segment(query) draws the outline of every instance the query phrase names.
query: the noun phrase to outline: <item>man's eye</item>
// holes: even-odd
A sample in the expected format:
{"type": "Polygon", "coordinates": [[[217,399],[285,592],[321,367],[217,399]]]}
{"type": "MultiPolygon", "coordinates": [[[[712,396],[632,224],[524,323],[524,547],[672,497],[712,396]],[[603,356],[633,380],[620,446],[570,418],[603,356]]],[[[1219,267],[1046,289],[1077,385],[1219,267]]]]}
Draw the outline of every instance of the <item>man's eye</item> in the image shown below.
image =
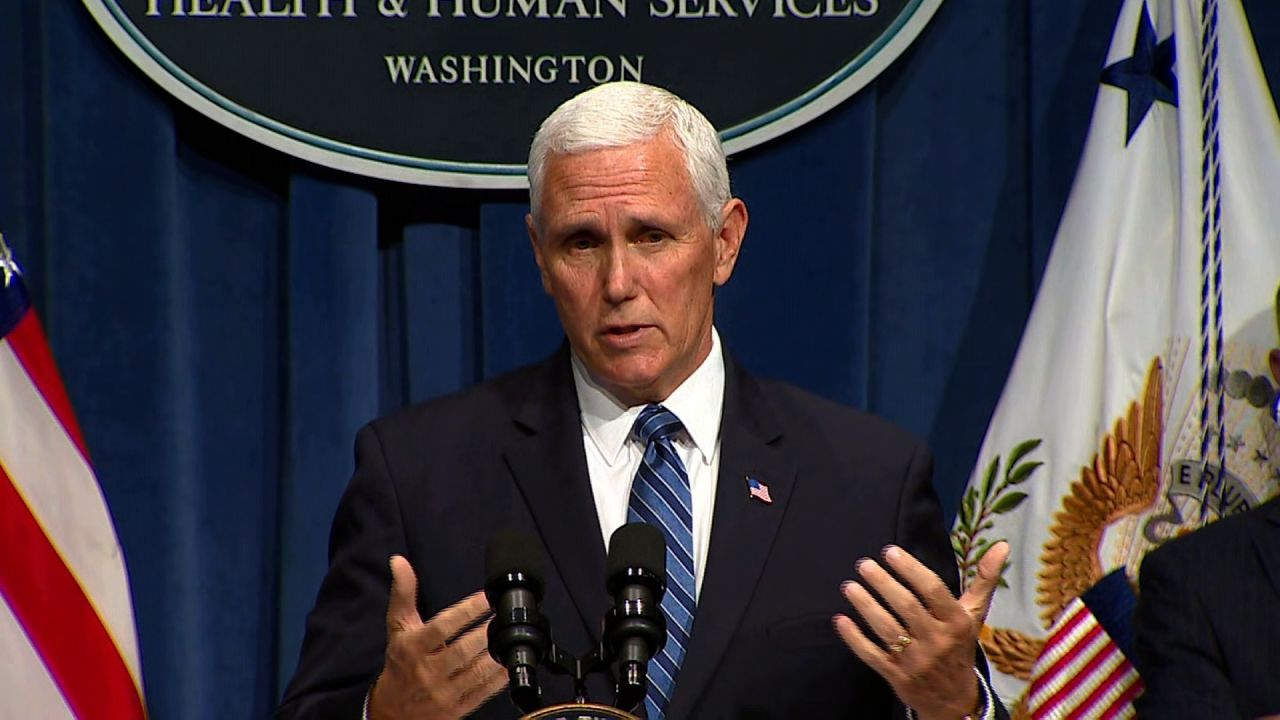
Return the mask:
{"type": "Polygon", "coordinates": [[[595,244],[591,238],[583,236],[572,238],[568,241],[569,248],[576,251],[582,251],[591,249],[595,244]]]}
{"type": "Polygon", "coordinates": [[[643,237],[643,242],[648,243],[659,243],[666,239],[666,234],[658,231],[647,232],[643,237]]]}

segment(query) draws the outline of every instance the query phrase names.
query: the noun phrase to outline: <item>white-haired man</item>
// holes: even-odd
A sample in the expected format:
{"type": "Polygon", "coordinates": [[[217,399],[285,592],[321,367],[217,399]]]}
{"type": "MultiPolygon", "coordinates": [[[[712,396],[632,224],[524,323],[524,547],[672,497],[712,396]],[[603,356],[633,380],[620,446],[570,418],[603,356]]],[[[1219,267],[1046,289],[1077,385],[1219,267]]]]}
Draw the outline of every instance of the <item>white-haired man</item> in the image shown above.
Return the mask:
{"type": "MultiPolygon", "coordinates": [[[[714,325],[715,289],[730,280],[749,221],[745,203],[730,194],[726,161],[715,130],[696,109],[664,90],[633,82],[598,86],[566,102],[548,117],[533,140],[529,163],[532,211],[526,221],[537,266],[567,336],[566,347],[539,364],[370,424],[357,437],[358,468],[335,519],[329,571],[310,619],[300,666],[277,717],[511,717],[511,703],[489,699],[504,686],[506,672],[487,656],[478,549],[498,529],[522,528],[540,537],[550,557],[543,608],[560,646],[579,653],[595,645],[608,600],[603,587],[605,543],[617,526],[637,519],[660,527],[667,542],[666,647],[650,664],[645,714],[652,718],[902,717],[957,718],[993,713],[975,640],[1007,548],[993,549],[971,589],[957,600],[954,564],[931,481],[931,459],[921,443],[881,421],[779,383],[754,378],[723,350],[714,325]]],[[[607,683],[595,682],[595,698],[609,698],[607,683]]],[[[548,687],[548,696],[568,699],[565,688],[548,687]]]]}

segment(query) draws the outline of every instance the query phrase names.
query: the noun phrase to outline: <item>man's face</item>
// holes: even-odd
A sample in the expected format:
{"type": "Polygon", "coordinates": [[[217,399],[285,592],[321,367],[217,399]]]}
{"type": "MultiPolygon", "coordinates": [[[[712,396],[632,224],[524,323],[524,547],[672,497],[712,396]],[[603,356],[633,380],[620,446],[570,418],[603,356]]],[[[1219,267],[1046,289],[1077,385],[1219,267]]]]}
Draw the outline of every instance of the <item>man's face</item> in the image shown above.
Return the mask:
{"type": "Polygon", "coordinates": [[[708,227],[679,149],[664,133],[652,140],[627,146],[551,157],[546,166],[538,224],[526,219],[544,289],[553,299],[571,345],[594,379],[627,405],[662,401],[694,371],[710,352],[714,288],[729,281],[748,220],[744,203],[734,198],[721,211],[723,226],[719,233],[708,227]]]}

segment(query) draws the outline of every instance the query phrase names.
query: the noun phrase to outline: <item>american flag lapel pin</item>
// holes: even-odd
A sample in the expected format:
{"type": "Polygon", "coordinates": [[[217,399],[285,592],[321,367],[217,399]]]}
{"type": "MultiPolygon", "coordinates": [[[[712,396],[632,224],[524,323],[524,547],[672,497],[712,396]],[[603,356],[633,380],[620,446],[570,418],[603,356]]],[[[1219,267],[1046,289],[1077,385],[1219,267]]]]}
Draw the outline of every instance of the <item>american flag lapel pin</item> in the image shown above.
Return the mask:
{"type": "Polygon", "coordinates": [[[745,479],[747,485],[749,497],[757,500],[765,504],[772,504],[772,499],[767,485],[754,476],[748,474],[745,479]]]}

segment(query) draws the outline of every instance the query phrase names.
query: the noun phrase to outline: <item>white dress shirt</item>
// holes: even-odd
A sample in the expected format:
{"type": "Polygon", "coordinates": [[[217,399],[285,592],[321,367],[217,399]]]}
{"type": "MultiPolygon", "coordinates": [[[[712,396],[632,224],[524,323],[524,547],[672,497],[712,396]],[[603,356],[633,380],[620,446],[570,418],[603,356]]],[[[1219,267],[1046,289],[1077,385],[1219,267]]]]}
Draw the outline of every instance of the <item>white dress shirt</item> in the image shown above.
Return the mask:
{"type": "MultiPolygon", "coordinates": [[[[661,403],[681,421],[684,428],[673,437],[673,444],[688,473],[692,504],[692,525],[695,592],[700,592],[710,537],[719,464],[720,434],[725,382],[725,366],[718,333],[712,328],[712,348],[707,357],[692,374],[661,403]]],[[[613,532],[626,523],[632,483],[641,463],[645,448],[632,434],[632,428],[644,406],[626,407],[593,380],[575,354],[572,365],[580,412],[583,440],[591,486],[601,531],[606,547],[613,532]]]]}

